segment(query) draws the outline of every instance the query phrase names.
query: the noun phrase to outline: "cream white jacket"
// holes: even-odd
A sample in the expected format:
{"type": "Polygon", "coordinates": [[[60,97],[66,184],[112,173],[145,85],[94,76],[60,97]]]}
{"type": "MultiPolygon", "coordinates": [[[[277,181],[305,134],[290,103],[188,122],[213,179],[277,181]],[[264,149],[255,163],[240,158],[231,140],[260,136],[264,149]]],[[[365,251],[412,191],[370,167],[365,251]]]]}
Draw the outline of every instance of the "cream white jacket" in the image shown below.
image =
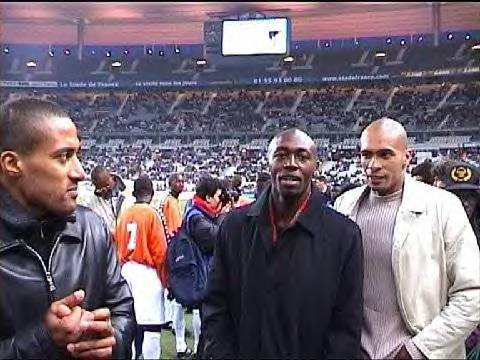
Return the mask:
{"type": "Polygon", "coordinates": [[[100,216],[106,223],[112,233],[115,233],[116,223],[117,225],[117,220],[121,213],[132,204],[127,205],[127,201],[123,201],[120,207],[120,209],[116,209],[117,205],[117,202],[110,200],[106,200],[100,196],[95,195],[92,191],[92,195],[81,204],[88,207],[100,216]],[[115,214],[117,210],[119,213],[115,214]]]}
{"type": "MultiPolygon", "coordinates": [[[[413,335],[413,342],[428,359],[458,359],[466,357],[464,341],[480,322],[480,254],[474,233],[459,199],[453,194],[417,181],[406,175],[401,205],[398,211],[394,228],[394,239],[391,259],[397,292],[396,296],[404,322],[413,335]]],[[[335,201],[335,209],[356,221],[360,200],[368,194],[368,188],[364,186],[348,191],[335,201]]]]}

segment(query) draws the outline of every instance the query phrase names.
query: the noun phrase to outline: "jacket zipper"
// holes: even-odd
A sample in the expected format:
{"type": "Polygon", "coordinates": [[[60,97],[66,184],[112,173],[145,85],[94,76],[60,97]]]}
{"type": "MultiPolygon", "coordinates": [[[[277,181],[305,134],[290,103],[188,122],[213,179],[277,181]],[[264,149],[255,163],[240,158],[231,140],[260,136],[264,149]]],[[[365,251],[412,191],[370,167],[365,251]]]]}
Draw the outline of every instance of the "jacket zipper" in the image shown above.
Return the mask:
{"type": "MultiPolygon", "coordinates": [[[[39,254],[31,247],[29,245],[22,241],[27,249],[34,254],[37,259],[39,260],[44,272],[45,277],[47,281],[48,289],[48,295],[50,303],[55,299],[53,295],[56,289],[53,278],[51,274],[51,263],[54,252],[59,242],[61,235],[58,235],[55,242],[49,257],[48,268],[46,266],[43,260],[39,254]]],[[[44,236],[41,228],[41,237],[44,241],[44,236]]]]}
{"type": "Polygon", "coordinates": [[[53,293],[56,289],[56,287],[53,281],[53,279],[51,275],[51,271],[52,261],[53,255],[59,243],[59,242],[61,235],[58,235],[56,239],[53,247],[50,254],[48,264],[47,277],[47,281],[49,282],[50,291],[53,293]],[[50,280],[48,280],[49,279],[50,277],[50,280]]]}

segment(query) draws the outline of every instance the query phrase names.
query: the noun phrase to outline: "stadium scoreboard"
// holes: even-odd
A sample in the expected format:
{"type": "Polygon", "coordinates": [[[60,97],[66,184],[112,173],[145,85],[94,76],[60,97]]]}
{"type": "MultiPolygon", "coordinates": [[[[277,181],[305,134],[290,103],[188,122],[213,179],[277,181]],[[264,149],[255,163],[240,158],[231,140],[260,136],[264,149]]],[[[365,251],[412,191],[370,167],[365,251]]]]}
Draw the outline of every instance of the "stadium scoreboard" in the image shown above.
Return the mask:
{"type": "Polygon", "coordinates": [[[204,39],[207,53],[216,53],[225,56],[273,55],[287,55],[289,52],[289,48],[291,37],[291,29],[290,20],[285,17],[276,17],[274,18],[268,18],[240,20],[226,20],[214,22],[208,22],[204,24],[204,39]]]}

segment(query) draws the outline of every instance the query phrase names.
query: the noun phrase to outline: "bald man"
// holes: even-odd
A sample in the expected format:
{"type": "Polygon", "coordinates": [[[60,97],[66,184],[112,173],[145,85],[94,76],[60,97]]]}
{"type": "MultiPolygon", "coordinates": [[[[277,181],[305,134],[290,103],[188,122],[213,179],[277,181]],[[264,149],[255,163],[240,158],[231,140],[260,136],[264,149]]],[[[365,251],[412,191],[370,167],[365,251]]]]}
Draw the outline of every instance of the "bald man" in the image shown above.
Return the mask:
{"type": "Polygon", "coordinates": [[[407,135],[402,125],[393,119],[383,118],[370,124],[361,135],[361,163],[367,179],[365,186],[348,191],[336,200],[335,208],[357,222],[362,232],[364,255],[364,322],[362,332],[362,354],[364,358],[381,359],[442,358],[465,358],[465,339],[480,321],[480,256],[476,243],[476,239],[460,200],[448,192],[414,180],[405,172],[411,158],[407,143],[407,135]]]}
{"type": "Polygon", "coordinates": [[[305,133],[296,128],[279,133],[271,142],[268,151],[269,167],[271,178],[268,186],[254,203],[234,210],[228,215],[220,227],[212,271],[209,276],[208,295],[203,307],[202,330],[204,345],[199,349],[201,358],[317,358],[359,358],[362,314],[362,296],[363,262],[360,231],[352,221],[324,205],[323,197],[312,183],[312,175],[318,166],[317,151],[313,140],[305,133]]]}

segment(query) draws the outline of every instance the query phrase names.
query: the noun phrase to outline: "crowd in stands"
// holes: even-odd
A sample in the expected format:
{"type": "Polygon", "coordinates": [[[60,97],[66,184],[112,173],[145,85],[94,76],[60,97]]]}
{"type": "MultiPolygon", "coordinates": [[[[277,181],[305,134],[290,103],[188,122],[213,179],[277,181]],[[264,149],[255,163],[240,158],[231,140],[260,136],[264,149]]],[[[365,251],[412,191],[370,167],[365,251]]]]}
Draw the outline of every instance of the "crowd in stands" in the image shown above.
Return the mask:
{"type": "Polygon", "coordinates": [[[69,110],[82,131],[90,131],[94,134],[124,133],[180,133],[191,132],[212,134],[230,132],[251,132],[268,131],[273,132],[296,125],[312,133],[357,131],[373,120],[385,115],[400,120],[408,130],[428,130],[456,128],[477,126],[480,109],[480,83],[463,84],[446,83],[441,84],[405,85],[379,85],[366,87],[352,86],[330,86],[314,88],[279,90],[214,90],[190,92],[158,91],[123,92],[102,94],[84,93],[47,93],[46,97],[59,103],[69,110]]]}
{"type": "Polygon", "coordinates": [[[249,182],[255,181],[256,175],[267,167],[266,154],[266,149],[244,149],[240,151],[234,147],[225,147],[217,145],[204,149],[189,147],[183,147],[179,149],[160,149],[149,146],[144,146],[140,148],[135,148],[131,145],[117,145],[119,146],[107,147],[93,146],[84,150],[82,158],[87,174],[97,165],[102,165],[114,170],[117,174],[124,178],[133,179],[141,173],[146,173],[154,180],[166,183],[170,174],[174,172],[182,172],[185,176],[187,182],[193,184],[205,173],[223,177],[234,169],[236,173],[240,174],[249,182]]]}
{"type": "MultiPolygon", "coordinates": [[[[136,147],[131,144],[120,144],[116,146],[106,147],[95,145],[85,150],[82,161],[88,174],[95,165],[102,165],[114,170],[121,178],[134,179],[141,173],[148,174],[152,179],[160,183],[160,191],[168,188],[168,178],[171,173],[180,172],[184,174],[186,183],[193,186],[203,174],[209,174],[219,177],[227,177],[233,174],[241,175],[245,180],[246,185],[254,183],[258,173],[268,170],[267,151],[266,145],[269,141],[265,139],[263,147],[237,146],[226,146],[222,143],[214,144],[209,147],[197,148],[191,145],[185,145],[172,149],[161,149],[152,144],[136,147]]],[[[324,175],[334,190],[339,191],[345,186],[362,184],[364,180],[359,161],[358,147],[354,146],[347,147],[337,144],[331,144],[324,146],[318,146],[319,157],[322,164],[319,174],[324,175]]],[[[422,153],[412,161],[411,167],[415,166],[418,162],[428,158],[434,160],[448,158],[465,160],[480,166],[480,145],[466,149],[441,149],[422,153]]]]}
{"type": "MultiPolygon", "coordinates": [[[[243,141],[242,134],[253,133],[267,138],[272,134],[289,127],[300,127],[317,138],[327,138],[321,134],[332,132],[341,133],[342,138],[354,137],[366,125],[373,120],[382,116],[388,116],[398,120],[409,130],[459,129],[463,127],[478,127],[480,112],[480,83],[469,84],[377,85],[372,87],[338,86],[281,90],[276,89],[266,90],[214,90],[190,92],[156,91],[94,93],[50,92],[33,92],[26,95],[40,95],[57,102],[66,108],[79,126],[83,139],[96,139],[91,146],[86,147],[84,156],[87,172],[97,163],[113,169],[122,177],[133,178],[140,172],[147,172],[152,179],[165,182],[171,172],[178,171],[185,173],[187,182],[195,183],[199,175],[205,172],[219,176],[233,171],[242,175],[249,182],[254,181],[256,174],[266,168],[266,143],[251,147],[225,146],[214,136],[227,133],[243,141]],[[192,138],[204,138],[195,144],[186,145],[187,141],[168,147],[158,145],[159,136],[168,137],[172,142],[179,134],[192,133],[192,138]],[[112,140],[106,145],[109,136],[101,140],[99,136],[111,134],[137,135],[129,140],[112,140]],[[151,139],[141,144],[133,145],[133,139],[151,139]]],[[[357,140],[343,140],[340,146],[330,144],[326,143],[319,147],[320,157],[324,163],[324,173],[334,184],[362,182],[362,178],[356,162],[356,152],[357,140]]],[[[23,94],[18,92],[9,94],[2,92],[2,100],[23,94]]],[[[470,135],[478,136],[478,130],[470,135]]]]}

